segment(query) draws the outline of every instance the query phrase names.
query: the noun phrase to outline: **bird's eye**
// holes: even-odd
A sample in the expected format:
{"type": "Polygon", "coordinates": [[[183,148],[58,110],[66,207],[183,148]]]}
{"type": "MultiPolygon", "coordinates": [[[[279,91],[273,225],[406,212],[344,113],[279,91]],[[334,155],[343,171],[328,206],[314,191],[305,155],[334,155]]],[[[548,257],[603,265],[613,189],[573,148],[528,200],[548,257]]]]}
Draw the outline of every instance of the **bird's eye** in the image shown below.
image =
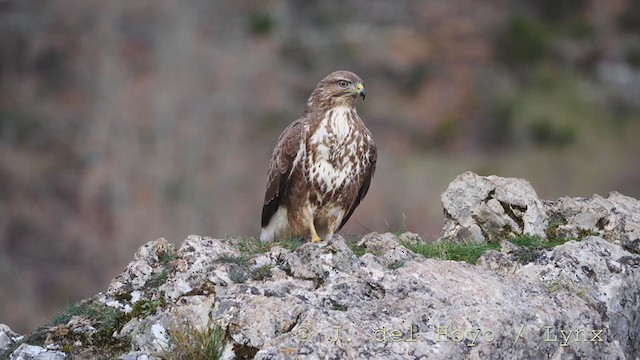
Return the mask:
{"type": "Polygon", "coordinates": [[[338,83],[340,87],[344,88],[348,86],[348,82],[344,80],[339,80],[338,83]]]}

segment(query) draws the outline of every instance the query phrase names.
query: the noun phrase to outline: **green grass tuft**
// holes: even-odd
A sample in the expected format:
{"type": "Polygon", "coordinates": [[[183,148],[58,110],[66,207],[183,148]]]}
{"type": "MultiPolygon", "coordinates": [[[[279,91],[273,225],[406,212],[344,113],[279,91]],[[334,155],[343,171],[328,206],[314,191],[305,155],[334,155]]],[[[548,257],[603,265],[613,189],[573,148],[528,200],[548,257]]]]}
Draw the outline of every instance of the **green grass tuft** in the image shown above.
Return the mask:
{"type": "Polygon", "coordinates": [[[240,240],[239,249],[241,253],[249,255],[262,254],[270,251],[273,245],[270,243],[260,241],[259,239],[254,237],[248,238],[241,238],[240,240]]]}
{"type": "Polygon", "coordinates": [[[235,264],[239,266],[246,266],[249,262],[249,257],[245,256],[234,256],[224,255],[220,257],[219,257],[217,261],[217,262],[222,263],[226,263],[235,264]]]}
{"type": "Polygon", "coordinates": [[[165,305],[164,300],[152,300],[154,301],[144,299],[136,302],[133,306],[133,308],[130,314],[130,318],[134,318],[144,319],[152,315],[156,314],[157,310],[161,307],[165,305]]]}
{"type": "Polygon", "coordinates": [[[539,237],[535,236],[527,235],[523,235],[518,237],[509,239],[509,241],[517,245],[531,249],[536,250],[551,249],[559,245],[561,245],[571,240],[578,240],[580,239],[568,238],[556,238],[545,241],[539,237]]]}
{"type": "MultiPolygon", "coordinates": [[[[420,242],[402,242],[402,245],[413,252],[421,255],[427,258],[437,258],[445,260],[464,261],[475,265],[482,254],[489,250],[499,250],[500,246],[499,242],[479,244],[471,243],[459,243],[448,240],[432,243],[420,242]]],[[[568,241],[577,239],[566,238],[552,239],[548,241],[544,241],[540,237],[528,235],[524,235],[507,240],[522,248],[515,255],[516,259],[523,264],[535,261],[540,256],[540,251],[551,249],[568,241]]]]}
{"type": "Polygon", "coordinates": [[[398,260],[389,264],[388,267],[391,270],[395,270],[400,268],[405,265],[405,262],[403,261],[398,260]]]}
{"type": "Polygon", "coordinates": [[[159,250],[157,254],[158,258],[158,263],[162,266],[162,270],[151,277],[148,281],[146,285],[152,288],[157,288],[164,284],[168,280],[170,272],[174,266],[173,261],[178,258],[177,254],[171,250],[166,250],[162,249],[164,250],[159,250]]]}
{"type": "Polygon", "coordinates": [[[334,303],[331,308],[332,310],[339,311],[346,311],[348,310],[348,306],[343,304],[338,303],[334,303]]]}
{"type": "Polygon", "coordinates": [[[520,263],[525,264],[532,262],[538,259],[541,251],[548,250],[565,243],[570,240],[577,240],[579,239],[563,238],[555,238],[548,241],[543,241],[540,237],[527,235],[523,235],[509,240],[511,242],[521,247],[521,249],[515,254],[516,258],[520,263]]]}
{"type": "Polygon", "coordinates": [[[146,285],[152,288],[157,288],[164,284],[168,279],[169,275],[169,271],[166,267],[162,269],[162,271],[154,275],[147,281],[146,285]]]}
{"type": "Polygon", "coordinates": [[[352,238],[353,239],[348,239],[345,241],[346,243],[354,254],[358,257],[364,255],[367,251],[366,247],[358,246],[360,239],[352,238]]]}
{"type": "Polygon", "coordinates": [[[398,228],[394,231],[391,226],[385,218],[385,222],[387,227],[386,232],[394,234],[397,238],[403,233],[408,231],[407,220],[406,216],[403,212],[402,215],[402,221],[398,228]]]}
{"type": "Polygon", "coordinates": [[[87,308],[80,303],[75,303],[73,304],[69,304],[64,310],[53,315],[50,321],[50,325],[55,326],[66,323],[74,316],[85,316],[87,308]]]}
{"type": "Polygon", "coordinates": [[[275,21],[274,17],[270,14],[262,11],[259,11],[251,15],[250,20],[250,26],[252,34],[257,35],[266,35],[272,32],[275,25],[275,21]]]}
{"type": "Polygon", "coordinates": [[[301,246],[307,242],[305,239],[298,237],[290,237],[278,241],[274,243],[273,242],[273,246],[279,246],[284,248],[290,251],[294,251],[301,246]]]}
{"type": "Polygon", "coordinates": [[[557,239],[561,237],[559,233],[558,232],[559,227],[566,224],[566,220],[562,219],[558,219],[556,220],[550,221],[546,229],[545,230],[546,237],[549,239],[557,239]]]}
{"type": "Polygon", "coordinates": [[[174,252],[166,251],[161,251],[157,253],[158,258],[158,262],[163,265],[167,265],[171,262],[177,259],[179,257],[174,252]]]}
{"type": "Polygon", "coordinates": [[[96,331],[91,336],[91,345],[97,348],[108,348],[116,353],[123,351],[128,345],[121,341],[117,340],[112,336],[114,332],[119,331],[125,323],[131,319],[131,315],[120,311],[112,307],[90,300],[69,305],[64,311],[55,315],[51,318],[49,326],[45,326],[35,332],[37,336],[27,339],[27,343],[33,344],[38,342],[40,335],[45,335],[48,331],[47,329],[51,326],[56,326],[66,324],[72,317],[77,316],[90,320],[96,331]]]}
{"type": "Polygon", "coordinates": [[[225,332],[222,327],[210,321],[204,329],[199,329],[188,323],[169,329],[170,343],[170,348],[166,353],[162,355],[162,359],[193,360],[205,359],[216,360],[221,358],[224,350],[225,340],[225,332]]]}
{"type": "Polygon", "coordinates": [[[447,240],[435,243],[417,242],[403,242],[402,245],[413,252],[421,255],[427,258],[437,258],[445,260],[464,261],[472,264],[476,264],[480,256],[485,252],[489,250],[498,250],[501,246],[497,243],[476,244],[466,243],[456,243],[452,241],[447,240]]]}
{"type": "Polygon", "coordinates": [[[109,329],[115,328],[125,314],[122,312],[112,307],[92,301],[87,301],[68,305],[64,311],[53,316],[50,322],[51,325],[55,326],[67,323],[74,316],[80,316],[98,324],[101,327],[109,329]]]}

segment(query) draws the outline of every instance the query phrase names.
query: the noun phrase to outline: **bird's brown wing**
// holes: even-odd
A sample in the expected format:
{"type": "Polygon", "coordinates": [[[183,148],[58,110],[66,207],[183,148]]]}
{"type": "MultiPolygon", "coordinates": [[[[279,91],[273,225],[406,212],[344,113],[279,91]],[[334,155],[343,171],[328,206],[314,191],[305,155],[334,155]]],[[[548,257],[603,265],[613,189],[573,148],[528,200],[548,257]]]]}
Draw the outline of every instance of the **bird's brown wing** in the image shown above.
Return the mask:
{"type": "Polygon", "coordinates": [[[344,226],[367,193],[373,176],[375,171],[377,159],[377,149],[374,143],[372,143],[369,154],[369,165],[365,172],[359,187],[358,194],[346,215],[344,216],[338,229],[338,231],[344,226]]]}
{"type": "Polygon", "coordinates": [[[263,228],[267,226],[272,217],[276,212],[286,191],[290,176],[293,170],[293,163],[301,145],[301,141],[303,132],[303,125],[301,120],[296,120],[283,131],[274,150],[270,161],[267,179],[267,184],[263,208],[261,225],[263,228]]]}

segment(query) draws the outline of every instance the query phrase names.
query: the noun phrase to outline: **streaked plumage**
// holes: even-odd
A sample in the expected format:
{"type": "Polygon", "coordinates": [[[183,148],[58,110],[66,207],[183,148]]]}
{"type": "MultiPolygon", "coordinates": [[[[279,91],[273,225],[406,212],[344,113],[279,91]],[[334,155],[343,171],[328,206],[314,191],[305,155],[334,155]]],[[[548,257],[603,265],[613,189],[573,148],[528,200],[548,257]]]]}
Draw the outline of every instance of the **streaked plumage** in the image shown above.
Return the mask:
{"type": "Polygon", "coordinates": [[[367,193],[375,169],[377,153],[371,134],[356,112],[355,103],[358,95],[364,97],[366,93],[361,80],[356,74],[345,71],[338,71],[329,75],[320,82],[310,96],[302,116],[287,127],[281,135],[275,148],[270,162],[262,218],[261,241],[271,241],[279,237],[311,235],[312,241],[320,241],[319,235],[331,235],[342,228],[367,193]]]}

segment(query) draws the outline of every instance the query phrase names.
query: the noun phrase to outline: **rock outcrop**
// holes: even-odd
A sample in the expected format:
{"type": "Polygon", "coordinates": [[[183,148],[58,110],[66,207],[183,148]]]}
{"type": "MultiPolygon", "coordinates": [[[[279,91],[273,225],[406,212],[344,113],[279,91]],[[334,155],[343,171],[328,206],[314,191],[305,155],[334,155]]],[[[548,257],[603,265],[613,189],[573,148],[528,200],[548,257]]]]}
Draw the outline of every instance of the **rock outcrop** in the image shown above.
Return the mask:
{"type": "Polygon", "coordinates": [[[443,196],[446,218],[444,234],[456,241],[485,242],[502,241],[501,249],[484,252],[477,265],[423,257],[414,245],[427,246],[414,234],[368,234],[355,243],[336,236],[317,244],[289,240],[267,245],[251,239],[219,239],[190,235],[177,250],[162,238],[142,246],[124,272],[111,282],[107,290],[85,301],[23,339],[6,327],[0,327],[0,350],[12,359],[104,358],[137,359],[171,358],[194,332],[218,343],[217,351],[221,358],[289,359],[298,358],[321,359],[541,359],[637,359],[640,352],[640,256],[637,248],[639,201],[613,192],[608,198],[576,199],[563,198],[555,202],[540,201],[527,181],[494,177],[483,178],[469,172],[458,177],[443,196]],[[562,236],[567,241],[553,249],[539,248],[525,259],[515,256],[523,248],[507,240],[514,235],[534,236],[543,241],[562,236]]]}
{"type": "Polygon", "coordinates": [[[445,217],[442,238],[458,241],[483,243],[526,234],[547,238],[580,238],[590,235],[597,235],[617,244],[634,253],[640,253],[640,201],[612,191],[606,199],[596,194],[591,199],[563,197],[555,201],[540,200],[532,186],[525,179],[505,178],[494,176],[483,177],[471,172],[466,172],[455,179],[441,196],[445,217]]]}
{"type": "Polygon", "coordinates": [[[525,179],[505,178],[494,176],[483,177],[471,172],[466,172],[455,179],[441,196],[445,217],[445,222],[443,230],[443,237],[460,241],[486,242],[504,238],[513,234],[517,235],[528,234],[540,236],[545,236],[545,230],[548,225],[548,216],[541,201],[532,186],[525,179]]]}

